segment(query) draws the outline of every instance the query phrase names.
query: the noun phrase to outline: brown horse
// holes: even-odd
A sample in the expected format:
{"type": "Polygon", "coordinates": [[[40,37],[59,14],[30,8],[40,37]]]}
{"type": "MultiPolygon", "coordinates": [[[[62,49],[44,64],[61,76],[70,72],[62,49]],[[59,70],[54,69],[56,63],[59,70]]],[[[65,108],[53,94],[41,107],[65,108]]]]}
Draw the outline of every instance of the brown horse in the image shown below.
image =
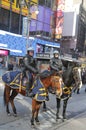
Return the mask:
{"type": "MultiPolygon", "coordinates": [[[[10,113],[9,108],[9,104],[10,102],[15,116],[17,116],[16,108],[14,104],[14,99],[18,94],[19,93],[23,95],[24,97],[25,95],[25,90],[22,89],[20,92],[18,88],[16,89],[12,88],[9,84],[8,86],[5,82],[4,97],[4,102],[6,106],[6,111],[9,116],[10,113]]],[[[54,91],[60,95],[62,93],[61,84],[61,79],[57,76],[53,76],[51,75],[47,77],[42,79],[40,78],[41,81],[46,91],[49,87],[50,85],[52,88],[52,89],[56,90],[54,91]]],[[[40,107],[42,103],[42,101],[37,101],[36,98],[36,94],[32,99],[32,112],[31,125],[34,125],[34,120],[39,124],[38,114],[39,114],[40,107]]]]}
{"type": "MultiPolygon", "coordinates": [[[[58,121],[59,118],[60,120],[59,112],[60,114],[61,100],[63,101],[63,110],[62,115],[63,119],[62,117],[63,122],[67,117],[66,116],[66,110],[69,98],[72,96],[72,92],[75,88],[76,89],[77,86],[73,85],[77,82],[76,81],[74,77],[75,75],[74,71],[77,66],[78,68],[78,63],[77,62],[69,61],[64,61],[65,65],[63,65],[67,68],[63,71],[62,78],[63,84],[64,84],[62,88],[62,93],[59,94],[57,91],[56,95],[56,99],[57,107],[56,117],[56,121],[58,121]]],[[[44,110],[46,110],[46,104],[44,101],[43,106],[44,110]]],[[[77,76],[79,77],[79,73],[77,76]]]]}

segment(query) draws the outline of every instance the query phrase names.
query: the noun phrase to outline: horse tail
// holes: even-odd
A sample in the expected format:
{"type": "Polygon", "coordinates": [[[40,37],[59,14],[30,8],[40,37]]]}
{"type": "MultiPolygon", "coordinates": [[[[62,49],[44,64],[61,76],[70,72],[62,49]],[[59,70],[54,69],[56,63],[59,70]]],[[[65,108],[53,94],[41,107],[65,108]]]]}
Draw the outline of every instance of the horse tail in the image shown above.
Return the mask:
{"type": "Polygon", "coordinates": [[[3,97],[4,105],[6,105],[6,85],[5,85],[3,97]]]}

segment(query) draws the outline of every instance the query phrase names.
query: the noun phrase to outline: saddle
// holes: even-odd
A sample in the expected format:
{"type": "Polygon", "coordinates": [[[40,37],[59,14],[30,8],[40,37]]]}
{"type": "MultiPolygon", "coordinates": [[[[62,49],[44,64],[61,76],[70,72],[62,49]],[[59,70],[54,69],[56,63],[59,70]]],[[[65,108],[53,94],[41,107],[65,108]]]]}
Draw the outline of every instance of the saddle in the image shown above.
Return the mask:
{"type": "Polygon", "coordinates": [[[44,71],[43,72],[39,74],[39,77],[42,79],[52,75],[51,71],[46,70],[44,71]]]}

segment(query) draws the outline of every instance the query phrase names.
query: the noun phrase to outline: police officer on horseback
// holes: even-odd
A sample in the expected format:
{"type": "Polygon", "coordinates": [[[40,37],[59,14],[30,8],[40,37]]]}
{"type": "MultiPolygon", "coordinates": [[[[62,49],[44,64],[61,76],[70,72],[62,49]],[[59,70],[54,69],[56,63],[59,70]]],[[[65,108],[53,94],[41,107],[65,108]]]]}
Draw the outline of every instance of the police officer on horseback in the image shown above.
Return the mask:
{"type": "Polygon", "coordinates": [[[61,62],[59,51],[54,51],[53,56],[53,57],[50,61],[50,68],[52,73],[55,73],[59,76],[61,76],[62,71],[63,67],[62,60],[61,62]]]}
{"type": "Polygon", "coordinates": [[[31,93],[30,88],[32,87],[33,79],[33,74],[37,74],[38,72],[36,60],[33,58],[34,54],[34,49],[31,47],[30,46],[27,50],[27,54],[26,55],[23,59],[24,66],[23,67],[23,72],[24,76],[26,76],[28,80],[27,84],[26,85],[26,96],[28,96],[32,97],[33,95],[33,93],[31,93]]]}

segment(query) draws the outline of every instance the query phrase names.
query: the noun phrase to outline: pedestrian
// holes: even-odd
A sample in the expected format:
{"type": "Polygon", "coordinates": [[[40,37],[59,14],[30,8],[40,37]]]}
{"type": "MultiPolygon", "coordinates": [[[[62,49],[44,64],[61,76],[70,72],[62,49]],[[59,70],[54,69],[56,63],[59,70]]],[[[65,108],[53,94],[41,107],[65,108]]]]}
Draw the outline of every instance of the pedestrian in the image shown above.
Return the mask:
{"type": "Polygon", "coordinates": [[[14,66],[11,60],[9,64],[8,62],[8,71],[13,71],[14,66]]]}

